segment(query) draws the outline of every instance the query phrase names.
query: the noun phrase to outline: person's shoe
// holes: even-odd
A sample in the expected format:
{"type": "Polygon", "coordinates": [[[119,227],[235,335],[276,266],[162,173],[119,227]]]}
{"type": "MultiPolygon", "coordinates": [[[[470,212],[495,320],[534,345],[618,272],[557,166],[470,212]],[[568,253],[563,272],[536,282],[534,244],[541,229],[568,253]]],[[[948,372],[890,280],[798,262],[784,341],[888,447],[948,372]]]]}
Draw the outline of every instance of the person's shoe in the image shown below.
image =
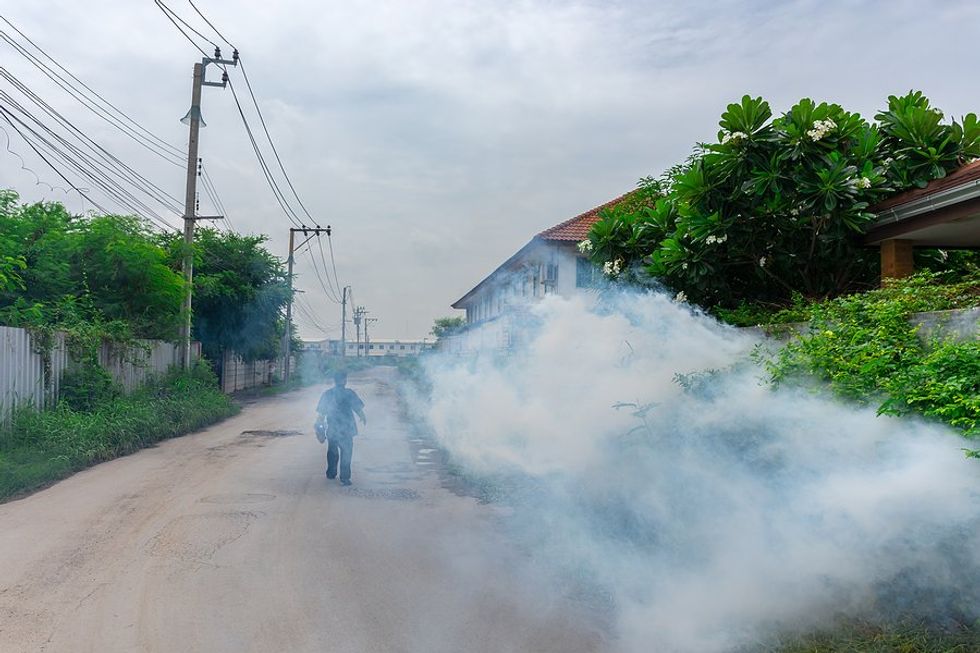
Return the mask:
{"type": "Polygon", "coordinates": [[[344,479],[346,480],[341,480],[341,484],[345,486],[349,486],[352,485],[352,481],[348,479],[344,479]]]}
{"type": "Polygon", "coordinates": [[[331,474],[328,470],[326,473],[326,477],[329,479],[333,479],[336,478],[336,474],[331,474]]]}

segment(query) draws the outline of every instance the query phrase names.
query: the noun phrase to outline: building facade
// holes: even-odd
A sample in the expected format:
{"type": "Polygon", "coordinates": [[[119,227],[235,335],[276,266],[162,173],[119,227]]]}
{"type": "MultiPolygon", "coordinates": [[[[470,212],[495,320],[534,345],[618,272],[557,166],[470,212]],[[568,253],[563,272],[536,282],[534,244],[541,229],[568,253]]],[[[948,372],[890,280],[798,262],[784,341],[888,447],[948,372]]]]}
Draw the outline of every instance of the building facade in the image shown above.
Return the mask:
{"type": "Polygon", "coordinates": [[[466,326],[458,332],[441,340],[440,349],[454,354],[491,349],[504,350],[512,348],[520,338],[528,306],[552,294],[567,298],[580,293],[593,293],[601,278],[601,272],[578,248],[578,244],[587,238],[591,228],[599,219],[601,211],[618,203],[626,196],[622,196],[541,232],[459,299],[451,306],[466,312],[466,326]]]}
{"type": "MultiPolygon", "coordinates": [[[[345,356],[350,357],[366,356],[375,357],[386,356],[403,357],[416,356],[423,352],[434,348],[436,341],[427,339],[417,340],[403,340],[373,339],[367,343],[363,342],[347,341],[345,356]]],[[[342,343],[338,338],[308,343],[306,348],[327,356],[341,356],[342,343]]]]}

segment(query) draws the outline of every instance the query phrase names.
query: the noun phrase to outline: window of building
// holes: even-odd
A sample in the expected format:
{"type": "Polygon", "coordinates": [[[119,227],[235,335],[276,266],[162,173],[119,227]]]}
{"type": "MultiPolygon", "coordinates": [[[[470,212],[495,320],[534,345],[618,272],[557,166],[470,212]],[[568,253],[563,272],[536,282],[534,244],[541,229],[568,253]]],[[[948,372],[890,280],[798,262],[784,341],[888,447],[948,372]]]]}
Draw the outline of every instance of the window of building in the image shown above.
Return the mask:
{"type": "Polygon", "coordinates": [[[405,350],[405,345],[400,345],[400,350],[405,350]]]}
{"type": "Polygon", "coordinates": [[[597,286],[601,279],[601,273],[598,267],[593,262],[588,259],[583,257],[576,258],[576,287],[583,288],[593,288],[597,286]]]}

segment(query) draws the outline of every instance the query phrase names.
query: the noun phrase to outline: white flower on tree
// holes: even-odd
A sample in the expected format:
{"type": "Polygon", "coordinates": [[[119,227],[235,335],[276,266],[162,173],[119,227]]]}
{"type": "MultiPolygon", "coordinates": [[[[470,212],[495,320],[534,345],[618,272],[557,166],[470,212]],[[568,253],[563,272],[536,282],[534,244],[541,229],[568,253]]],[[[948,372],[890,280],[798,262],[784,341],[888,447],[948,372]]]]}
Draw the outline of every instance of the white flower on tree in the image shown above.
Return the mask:
{"type": "Polygon", "coordinates": [[[767,262],[767,258],[764,256],[760,258],[758,263],[760,267],[765,267],[765,266],[767,262]]]}
{"type": "Polygon", "coordinates": [[[836,124],[831,118],[826,120],[819,120],[815,121],[812,128],[806,132],[807,136],[812,140],[816,142],[824,138],[832,130],[837,128],[836,124]]]}
{"type": "Polygon", "coordinates": [[[606,261],[603,265],[603,273],[608,276],[613,276],[617,275],[621,272],[623,263],[623,259],[618,259],[614,261],[606,261]]]}
{"type": "Polygon", "coordinates": [[[593,244],[589,238],[578,243],[577,247],[580,253],[585,253],[593,251],[593,244]]]}
{"type": "Polygon", "coordinates": [[[735,144],[739,143],[740,141],[748,139],[748,135],[743,132],[738,131],[732,132],[725,133],[721,140],[722,144],[734,143],[735,144]]]}
{"type": "Polygon", "coordinates": [[[854,181],[854,187],[858,189],[865,189],[870,188],[872,184],[870,179],[866,177],[860,177],[854,181]]]}
{"type": "Polygon", "coordinates": [[[675,296],[673,301],[678,303],[682,303],[687,302],[687,297],[685,291],[679,291],[675,296]]]}

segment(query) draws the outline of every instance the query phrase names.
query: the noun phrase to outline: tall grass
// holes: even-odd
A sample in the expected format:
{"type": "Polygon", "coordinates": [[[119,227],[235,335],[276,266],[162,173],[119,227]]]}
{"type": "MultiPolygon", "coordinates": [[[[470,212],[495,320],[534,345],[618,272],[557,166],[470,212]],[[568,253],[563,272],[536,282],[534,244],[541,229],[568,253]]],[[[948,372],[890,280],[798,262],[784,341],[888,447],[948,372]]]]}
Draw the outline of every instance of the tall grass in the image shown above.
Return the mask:
{"type": "Polygon", "coordinates": [[[218,389],[213,373],[204,363],[188,373],[173,372],[158,379],[134,394],[114,397],[98,402],[88,410],[77,410],[64,400],[53,410],[41,412],[26,409],[18,412],[0,436],[0,501],[35,489],[90,465],[132,452],[164,439],[188,433],[236,413],[240,408],[218,389]]]}

